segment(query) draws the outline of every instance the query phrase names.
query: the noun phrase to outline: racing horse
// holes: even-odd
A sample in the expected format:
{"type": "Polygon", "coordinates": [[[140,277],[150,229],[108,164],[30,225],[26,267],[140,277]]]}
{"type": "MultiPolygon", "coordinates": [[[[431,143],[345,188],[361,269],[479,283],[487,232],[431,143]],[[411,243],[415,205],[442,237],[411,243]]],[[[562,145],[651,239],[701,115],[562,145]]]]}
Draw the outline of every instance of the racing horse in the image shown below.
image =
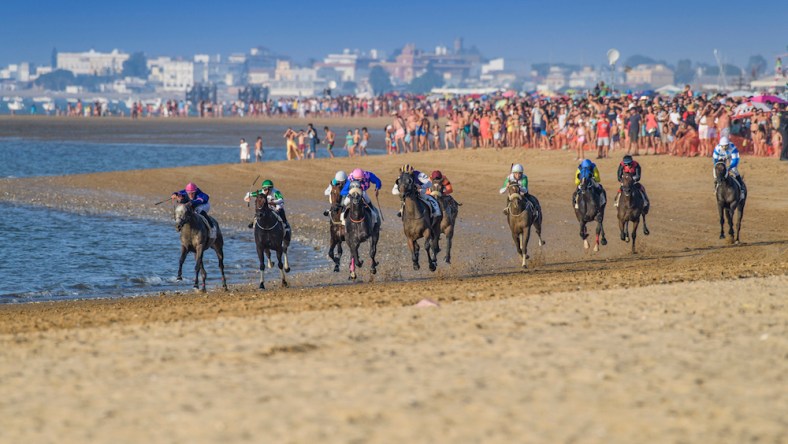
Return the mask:
{"type": "Polygon", "coordinates": [[[215,219],[211,218],[215,229],[215,237],[211,237],[209,221],[207,219],[211,216],[198,214],[194,210],[191,202],[185,195],[176,206],[174,210],[174,217],[176,225],[176,230],[180,233],[181,251],[177,276],[177,280],[182,280],[182,270],[185,259],[189,252],[193,252],[195,256],[195,271],[194,288],[206,292],[206,281],[207,273],[204,267],[203,258],[205,250],[213,248],[217,255],[219,267],[222,278],[222,287],[228,291],[224,270],[223,237],[219,226],[215,219]],[[202,273],[202,287],[199,286],[199,277],[202,273]]]}
{"type": "Polygon", "coordinates": [[[265,256],[267,256],[269,269],[274,267],[271,261],[271,250],[276,251],[277,264],[281,274],[281,283],[284,288],[288,286],[285,273],[290,271],[287,252],[291,238],[291,231],[286,231],[284,223],[274,209],[270,207],[266,196],[261,194],[256,197],[255,207],[254,235],[259,264],[260,278],[259,289],[264,289],[265,256]]]}
{"type": "Polygon", "coordinates": [[[517,181],[509,181],[506,192],[508,197],[507,210],[507,217],[513,240],[515,244],[518,254],[522,259],[522,267],[527,269],[526,260],[530,257],[527,253],[527,247],[531,233],[531,227],[533,226],[539,239],[539,246],[545,245],[541,237],[542,211],[537,198],[532,195],[523,196],[521,193],[521,187],[517,181]]]}
{"type": "Polygon", "coordinates": [[[357,279],[356,267],[362,267],[363,263],[359,256],[358,250],[362,242],[369,241],[370,245],[369,255],[372,261],[371,270],[372,274],[376,274],[379,263],[375,259],[380,230],[380,220],[374,221],[373,210],[366,204],[360,184],[354,181],[350,184],[348,193],[349,203],[345,210],[344,221],[345,239],[351,254],[349,279],[353,280],[357,279]]]}
{"type": "Polygon", "coordinates": [[[607,241],[605,235],[603,225],[604,214],[606,203],[606,194],[604,189],[600,183],[598,187],[594,185],[593,173],[587,170],[581,170],[580,175],[580,188],[576,190],[573,197],[574,209],[576,216],[580,224],[580,236],[583,240],[585,249],[589,249],[587,223],[596,220],[597,224],[594,251],[599,251],[600,237],[601,235],[601,245],[607,245],[607,241]]]}
{"type": "Polygon", "coordinates": [[[432,210],[429,205],[421,201],[419,194],[419,189],[411,173],[401,168],[398,181],[398,185],[403,207],[402,215],[403,229],[408,242],[408,246],[411,251],[414,271],[420,269],[419,260],[419,248],[418,239],[425,238],[424,247],[427,254],[430,271],[435,271],[437,267],[437,253],[439,249],[438,242],[440,235],[441,217],[432,218],[432,210]]]}
{"type": "Polygon", "coordinates": [[[621,241],[630,242],[629,222],[632,222],[633,226],[631,233],[631,252],[636,255],[636,245],[637,229],[642,217],[643,223],[643,235],[650,235],[646,222],[646,217],[649,209],[646,205],[642,192],[634,181],[631,173],[622,173],[622,189],[617,212],[621,241]]]}
{"type": "Polygon", "coordinates": [[[341,220],[342,207],[341,202],[341,185],[331,185],[330,199],[331,207],[325,214],[329,217],[329,229],[330,245],[328,255],[334,263],[334,272],[340,272],[340,260],[343,253],[342,243],[345,242],[345,226],[341,220]],[[337,253],[335,256],[335,248],[337,253]]]}
{"type": "Polygon", "coordinates": [[[450,195],[444,195],[443,190],[442,179],[432,180],[431,190],[431,194],[438,202],[443,216],[440,224],[439,237],[442,232],[446,237],[446,250],[445,263],[451,264],[451,253],[452,243],[456,221],[460,204],[450,195]]]}
{"type": "Polygon", "coordinates": [[[724,225],[726,217],[728,222],[729,228],[730,241],[738,244],[741,241],[739,236],[744,209],[746,201],[746,185],[744,185],[742,191],[743,179],[741,185],[736,178],[729,175],[727,167],[724,161],[715,163],[715,183],[717,204],[720,220],[721,231],[720,232],[720,239],[725,239],[724,225]],[[736,214],[736,228],[734,234],[734,228],[733,217],[735,212],[736,214]],[[744,198],[740,197],[744,190],[744,198]]]}

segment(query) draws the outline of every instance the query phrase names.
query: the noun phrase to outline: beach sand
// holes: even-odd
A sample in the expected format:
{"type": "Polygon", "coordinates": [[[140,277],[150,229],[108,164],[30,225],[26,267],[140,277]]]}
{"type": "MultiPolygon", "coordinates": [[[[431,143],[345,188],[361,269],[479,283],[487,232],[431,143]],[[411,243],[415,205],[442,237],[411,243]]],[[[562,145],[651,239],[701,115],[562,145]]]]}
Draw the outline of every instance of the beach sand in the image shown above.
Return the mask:
{"type": "MultiPolygon", "coordinates": [[[[619,239],[614,208],[609,203],[605,226],[609,244],[596,254],[583,250],[570,200],[575,166],[571,153],[505,149],[434,152],[402,156],[179,168],[0,181],[0,200],[170,221],[170,208],[152,205],[191,179],[211,194],[212,212],[223,225],[242,229],[252,214],[241,199],[258,173],[273,180],[285,195],[296,239],[322,249],[327,240],[326,199],[321,193],[336,169],[370,168],[385,181],[380,197],[384,215],[377,276],[362,267],[360,283],[347,283],[347,253],[337,274],[327,258],[322,270],[288,276],[292,288],[281,290],[277,272],[267,271],[267,291],[255,291],[256,282],[230,282],[231,292],[218,291],[217,269],[208,267],[210,292],[198,295],[185,283],[183,292],[132,298],[0,306],[0,437],[7,442],[157,441],[397,442],[780,442],[788,436],[786,380],[788,372],[788,311],[785,306],[788,265],[787,196],[774,180],[785,175],[785,166],[769,159],[744,158],[742,170],[750,191],[739,246],[718,239],[719,229],[709,160],[640,156],[652,205],[648,237],[639,234],[637,256],[619,239]],[[426,171],[439,168],[451,179],[461,206],[451,266],[440,261],[436,272],[413,270],[396,212],[399,199],[389,193],[398,167],[406,162],[426,171]],[[522,162],[544,210],[543,248],[531,239],[529,268],[522,271],[503,214],[504,198],[497,193],[511,162],[522,162]],[[439,308],[411,307],[424,297],[438,302],[439,308]]],[[[616,159],[598,161],[610,200],[614,197],[616,159]]],[[[215,133],[233,133],[235,123],[217,123],[215,133]]],[[[195,124],[165,123],[185,133],[195,124]]],[[[131,133],[133,122],[112,121],[131,133]]]]}

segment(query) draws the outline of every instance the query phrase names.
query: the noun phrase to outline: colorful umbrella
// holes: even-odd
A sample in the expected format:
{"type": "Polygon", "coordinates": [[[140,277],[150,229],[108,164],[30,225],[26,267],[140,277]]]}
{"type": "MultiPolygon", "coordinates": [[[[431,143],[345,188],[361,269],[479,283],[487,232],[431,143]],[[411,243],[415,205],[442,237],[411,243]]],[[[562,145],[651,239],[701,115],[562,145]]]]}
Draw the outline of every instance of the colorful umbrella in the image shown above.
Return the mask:
{"type": "Polygon", "coordinates": [[[757,103],[766,103],[773,104],[775,103],[780,104],[784,104],[788,103],[787,101],[776,96],[770,95],[761,95],[759,96],[752,97],[751,101],[757,103]]]}
{"type": "Polygon", "coordinates": [[[508,99],[500,99],[502,100],[498,100],[495,104],[495,109],[499,109],[507,105],[508,103],[508,99]]]}

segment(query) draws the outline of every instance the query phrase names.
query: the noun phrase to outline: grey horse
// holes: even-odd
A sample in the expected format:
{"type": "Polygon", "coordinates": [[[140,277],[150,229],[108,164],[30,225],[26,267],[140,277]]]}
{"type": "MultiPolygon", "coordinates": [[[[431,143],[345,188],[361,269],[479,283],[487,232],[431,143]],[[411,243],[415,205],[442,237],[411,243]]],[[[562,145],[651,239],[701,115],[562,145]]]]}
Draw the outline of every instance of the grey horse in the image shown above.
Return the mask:
{"type": "Polygon", "coordinates": [[[224,289],[228,289],[224,272],[223,237],[219,226],[215,219],[211,218],[217,232],[215,238],[210,237],[210,228],[205,220],[195,212],[190,201],[184,200],[175,207],[175,215],[176,229],[180,232],[181,252],[178,269],[177,280],[182,280],[182,268],[187,254],[192,251],[195,255],[195,273],[194,288],[199,289],[199,276],[202,272],[202,291],[206,292],[206,280],[207,274],[203,262],[204,251],[213,247],[217,255],[222,278],[222,285],[224,289]]]}

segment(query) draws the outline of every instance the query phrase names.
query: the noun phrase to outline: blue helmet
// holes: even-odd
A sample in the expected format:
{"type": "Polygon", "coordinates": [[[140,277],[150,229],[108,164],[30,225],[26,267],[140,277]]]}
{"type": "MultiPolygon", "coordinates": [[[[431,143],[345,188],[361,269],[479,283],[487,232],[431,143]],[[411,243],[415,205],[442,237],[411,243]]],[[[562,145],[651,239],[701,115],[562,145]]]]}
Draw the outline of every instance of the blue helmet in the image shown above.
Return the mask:
{"type": "Polygon", "coordinates": [[[591,168],[593,164],[590,159],[584,159],[581,164],[580,167],[583,168],[591,168]]]}

